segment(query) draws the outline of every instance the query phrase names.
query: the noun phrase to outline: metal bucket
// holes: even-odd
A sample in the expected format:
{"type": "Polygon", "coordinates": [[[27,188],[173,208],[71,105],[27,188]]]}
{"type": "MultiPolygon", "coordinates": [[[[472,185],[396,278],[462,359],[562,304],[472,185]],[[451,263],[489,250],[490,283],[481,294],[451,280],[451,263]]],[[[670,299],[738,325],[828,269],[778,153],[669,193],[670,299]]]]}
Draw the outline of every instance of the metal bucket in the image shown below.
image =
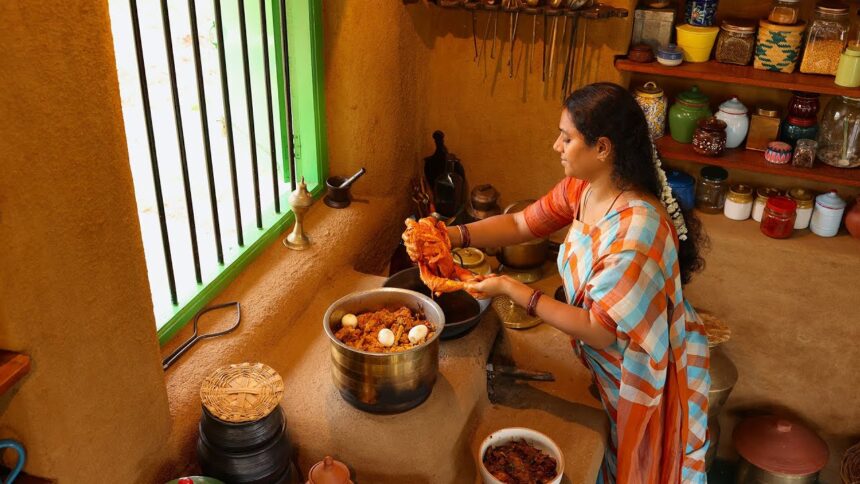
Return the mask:
{"type": "Polygon", "coordinates": [[[439,338],[445,326],[445,319],[442,309],[430,298],[414,291],[397,288],[379,288],[349,294],[334,302],[325,313],[323,320],[324,329],[330,340],[333,381],[342,397],[353,406],[362,410],[375,413],[396,413],[406,411],[419,405],[429,397],[438,375],[439,338]],[[435,326],[435,331],[430,340],[417,347],[399,353],[373,353],[359,350],[348,346],[335,337],[334,330],[343,315],[350,313],[354,314],[404,306],[413,311],[423,311],[426,319],[435,326]]]}

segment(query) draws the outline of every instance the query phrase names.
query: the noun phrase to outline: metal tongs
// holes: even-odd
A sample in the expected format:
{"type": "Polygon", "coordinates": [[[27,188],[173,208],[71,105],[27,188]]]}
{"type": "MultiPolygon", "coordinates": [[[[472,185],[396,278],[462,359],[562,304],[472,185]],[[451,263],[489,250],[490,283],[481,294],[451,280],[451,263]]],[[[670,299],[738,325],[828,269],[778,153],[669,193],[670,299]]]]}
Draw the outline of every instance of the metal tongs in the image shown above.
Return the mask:
{"type": "Polygon", "coordinates": [[[203,339],[208,339],[227,334],[235,330],[239,325],[241,318],[241,308],[239,302],[229,302],[202,309],[196,314],[194,319],[192,336],[182,344],[172,353],[163,360],[163,370],[165,371],[181,356],[191,347],[199,341],[203,339]],[[198,334],[198,323],[201,316],[211,311],[220,309],[234,305],[236,309],[236,320],[230,327],[222,331],[210,333],[198,334]]]}

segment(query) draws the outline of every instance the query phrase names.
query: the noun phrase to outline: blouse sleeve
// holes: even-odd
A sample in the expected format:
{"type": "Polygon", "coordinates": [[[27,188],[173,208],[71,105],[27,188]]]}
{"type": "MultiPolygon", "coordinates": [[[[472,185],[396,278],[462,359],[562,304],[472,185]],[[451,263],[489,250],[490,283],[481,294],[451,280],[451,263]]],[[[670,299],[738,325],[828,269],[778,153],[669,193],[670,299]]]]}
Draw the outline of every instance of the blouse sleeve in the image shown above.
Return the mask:
{"type": "Polygon", "coordinates": [[[566,177],[557,184],[552,190],[537,201],[526,208],[524,212],[525,220],[530,230],[535,237],[545,237],[569,224],[573,221],[585,183],[584,181],[571,177],[566,177]]]}

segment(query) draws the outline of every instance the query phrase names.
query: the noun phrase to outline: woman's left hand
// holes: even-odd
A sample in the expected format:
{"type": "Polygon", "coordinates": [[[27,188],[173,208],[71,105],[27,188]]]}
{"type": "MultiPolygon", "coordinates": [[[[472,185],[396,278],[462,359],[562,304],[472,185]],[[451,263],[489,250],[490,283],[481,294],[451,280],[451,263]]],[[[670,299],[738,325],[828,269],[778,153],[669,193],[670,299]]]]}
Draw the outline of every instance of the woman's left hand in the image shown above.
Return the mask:
{"type": "Polygon", "coordinates": [[[522,284],[509,276],[501,275],[503,276],[488,276],[484,279],[480,281],[466,282],[466,288],[471,292],[476,292],[481,293],[489,297],[493,297],[501,295],[509,295],[512,287],[517,284],[522,284]]]}

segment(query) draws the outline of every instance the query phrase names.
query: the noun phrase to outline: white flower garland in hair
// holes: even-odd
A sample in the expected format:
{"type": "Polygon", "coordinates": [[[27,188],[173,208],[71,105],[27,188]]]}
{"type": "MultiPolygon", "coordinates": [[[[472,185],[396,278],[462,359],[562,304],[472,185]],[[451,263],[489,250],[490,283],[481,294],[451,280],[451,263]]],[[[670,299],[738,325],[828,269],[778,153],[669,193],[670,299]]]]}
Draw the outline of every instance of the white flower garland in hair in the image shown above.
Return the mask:
{"type": "Polygon", "coordinates": [[[670,217],[675,227],[680,241],[686,241],[688,232],[682,212],[678,203],[674,198],[665,173],[655,145],[652,141],[652,157],[661,185],[661,203],[665,206],[670,217]]]}

